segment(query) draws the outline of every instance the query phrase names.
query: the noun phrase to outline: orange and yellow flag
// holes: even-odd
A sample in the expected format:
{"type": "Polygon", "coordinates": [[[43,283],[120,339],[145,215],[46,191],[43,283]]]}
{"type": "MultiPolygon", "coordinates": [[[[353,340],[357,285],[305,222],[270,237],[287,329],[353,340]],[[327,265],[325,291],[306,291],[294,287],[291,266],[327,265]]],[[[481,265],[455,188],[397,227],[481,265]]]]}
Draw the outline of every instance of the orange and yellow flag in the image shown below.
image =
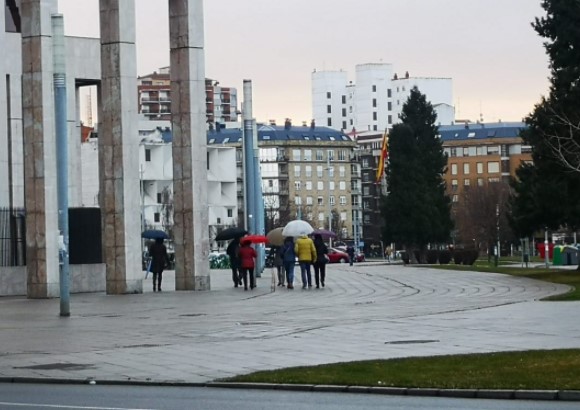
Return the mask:
{"type": "Polygon", "coordinates": [[[376,173],[376,184],[380,183],[384,174],[385,164],[388,158],[388,134],[386,129],[383,136],[383,137],[380,157],[376,173]]]}

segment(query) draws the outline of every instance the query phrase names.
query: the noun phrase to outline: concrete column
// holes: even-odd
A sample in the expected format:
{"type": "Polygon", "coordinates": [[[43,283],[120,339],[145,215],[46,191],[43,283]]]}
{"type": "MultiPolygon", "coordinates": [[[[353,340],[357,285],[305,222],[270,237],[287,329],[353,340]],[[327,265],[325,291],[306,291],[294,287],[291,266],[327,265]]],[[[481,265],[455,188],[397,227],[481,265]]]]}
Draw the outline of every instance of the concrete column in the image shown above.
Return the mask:
{"type": "Polygon", "coordinates": [[[106,290],[108,294],[141,293],[143,276],[141,264],[140,237],[138,154],[137,105],[137,85],[135,35],[135,0],[100,0],[101,68],[101,83],[99,111],[99,199],[102,215],[103,245],[106,268],[106,290]]]}
{"type": "Polygon", "coordinates": [[[173,145],[174,207],[174,226],[176,266],[176,290],[210,290],[210,279],[208,258],[209,252],[208,205],[207,192],[207,148],[206,125],[203,6],[203,0],[169,0],[170,53],[173,145]]]}
{"type": "Polygon", "coordinates": [[[24,150],[24,176],[25,186],[26,232],[27,294],[29,298],[45,298],[58,296],[59,287],[58,282],[59,269],[58,264],[58,221],[56,159],[54,120],[53,68],[51,29],[51,15],[55,10],[53,1],[43,0],[22,0],[21,5],[22,27],[22,95],[24,150]]]}

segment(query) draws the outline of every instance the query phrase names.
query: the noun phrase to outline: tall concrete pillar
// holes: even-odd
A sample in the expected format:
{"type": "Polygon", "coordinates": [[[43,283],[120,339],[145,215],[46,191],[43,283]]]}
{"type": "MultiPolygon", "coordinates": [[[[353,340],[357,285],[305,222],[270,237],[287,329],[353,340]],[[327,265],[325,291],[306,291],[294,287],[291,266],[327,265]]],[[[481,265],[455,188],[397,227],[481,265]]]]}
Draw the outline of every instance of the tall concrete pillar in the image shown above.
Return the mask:
{"type": "Polygon", "coordinates": [[[210,290],[210,279],[208,258],[209,252],[208,205],[207,194],[207,155],[204,46],[203,0],[169,0],[170,54],[173,145],[174,189],[174,225],[176,268],[176,290],[210,290]]]}
{"type": "Polygon", "coordinates": [[[55,2],[47,0],[21,0],[22,30],[22,96],[24,152],[24,170],[26,221],[26,241],[27,293],[29,298],[44,298],[58,296],[59,287],[58,280],[59,271],[58,260],[58,223],[56,156],[54,121],[53,67],[51,28],[51,14],[56,12],[55,2]]]}
{"type": "Polygon", "coordinates": [[[100,0],[101,68],[101,79],[99,113],[99,178],[100,182],[99,199],[102,216],[103,246],[106,266],[106,290],[108,294],[142,293],[142,273],[140,249],[140,220],[138,158],[137,95],[137,84],[135,34],[135,7],[134,0],[100,0]]]}

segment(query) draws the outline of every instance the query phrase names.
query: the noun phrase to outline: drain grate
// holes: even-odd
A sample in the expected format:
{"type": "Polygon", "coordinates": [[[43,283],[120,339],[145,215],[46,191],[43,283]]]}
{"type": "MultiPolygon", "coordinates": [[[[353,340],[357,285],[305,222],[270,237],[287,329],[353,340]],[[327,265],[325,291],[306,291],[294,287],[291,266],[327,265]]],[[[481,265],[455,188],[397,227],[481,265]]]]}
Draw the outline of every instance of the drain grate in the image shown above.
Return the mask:
{"type": "Polygon", "coordinates": [[[91,369],[96,366],[92,364],[86,364],[64,363],[49,363],[51,364],[33,365],[31,366],[13,367],[15,369],[22,369],[45,370],[70,370],[70,371],[91,369]]]}
{"type": "Polygon", "coordinates": [[[389,341],[385,342],[385,344],[394,345],[415,344],[419,344],[436,343],[440,341],[438,340],[402,340],[398,341],[389,341]]]}

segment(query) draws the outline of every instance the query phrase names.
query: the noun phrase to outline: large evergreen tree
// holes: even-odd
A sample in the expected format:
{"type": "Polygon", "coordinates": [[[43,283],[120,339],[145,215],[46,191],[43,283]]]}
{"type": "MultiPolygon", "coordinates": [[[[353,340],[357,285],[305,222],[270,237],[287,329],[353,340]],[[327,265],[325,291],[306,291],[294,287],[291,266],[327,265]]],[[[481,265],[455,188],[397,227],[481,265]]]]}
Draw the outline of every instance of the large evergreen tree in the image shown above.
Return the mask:
{"type": "Polygon", "coordinates": [[[453,225],[450,214],[450,201],[445,192],[445,184],[443,178],[447,161],[440,140],[437,136],[436,115],[431,104],[427,101],[425,96],[416,87],[411,90],[409,98],[403,107],[401,117],[402,123],[394,126],[389,136],[389,159],[386,171],[389,194],[383,198],[381,210],[385,225],[382,238],[388,243],[393,242],[403,245],[406,249],[415,248],[424,249],[428,243],[440,243],[448,240],[453,225]]]}
{"type": "Polygon", "coordinates": [[[522,135],[525,142],[532,146],[533,165],[526,165],[520,168],[517,173],[518,180],[513,183],[515,195],[511,199],[513,227],[522,235],[530,235],[536,230],[546,226],[553,229],[566,225],[578,228],[580,220],[580,0],[543,0],[542,5],[547,15],[536,19],[532,25],[538,34],[546,39],[544,45],[550,60],[551,73],[549,95],[540,101],[526,120],[529,127],[522,135]]]}

